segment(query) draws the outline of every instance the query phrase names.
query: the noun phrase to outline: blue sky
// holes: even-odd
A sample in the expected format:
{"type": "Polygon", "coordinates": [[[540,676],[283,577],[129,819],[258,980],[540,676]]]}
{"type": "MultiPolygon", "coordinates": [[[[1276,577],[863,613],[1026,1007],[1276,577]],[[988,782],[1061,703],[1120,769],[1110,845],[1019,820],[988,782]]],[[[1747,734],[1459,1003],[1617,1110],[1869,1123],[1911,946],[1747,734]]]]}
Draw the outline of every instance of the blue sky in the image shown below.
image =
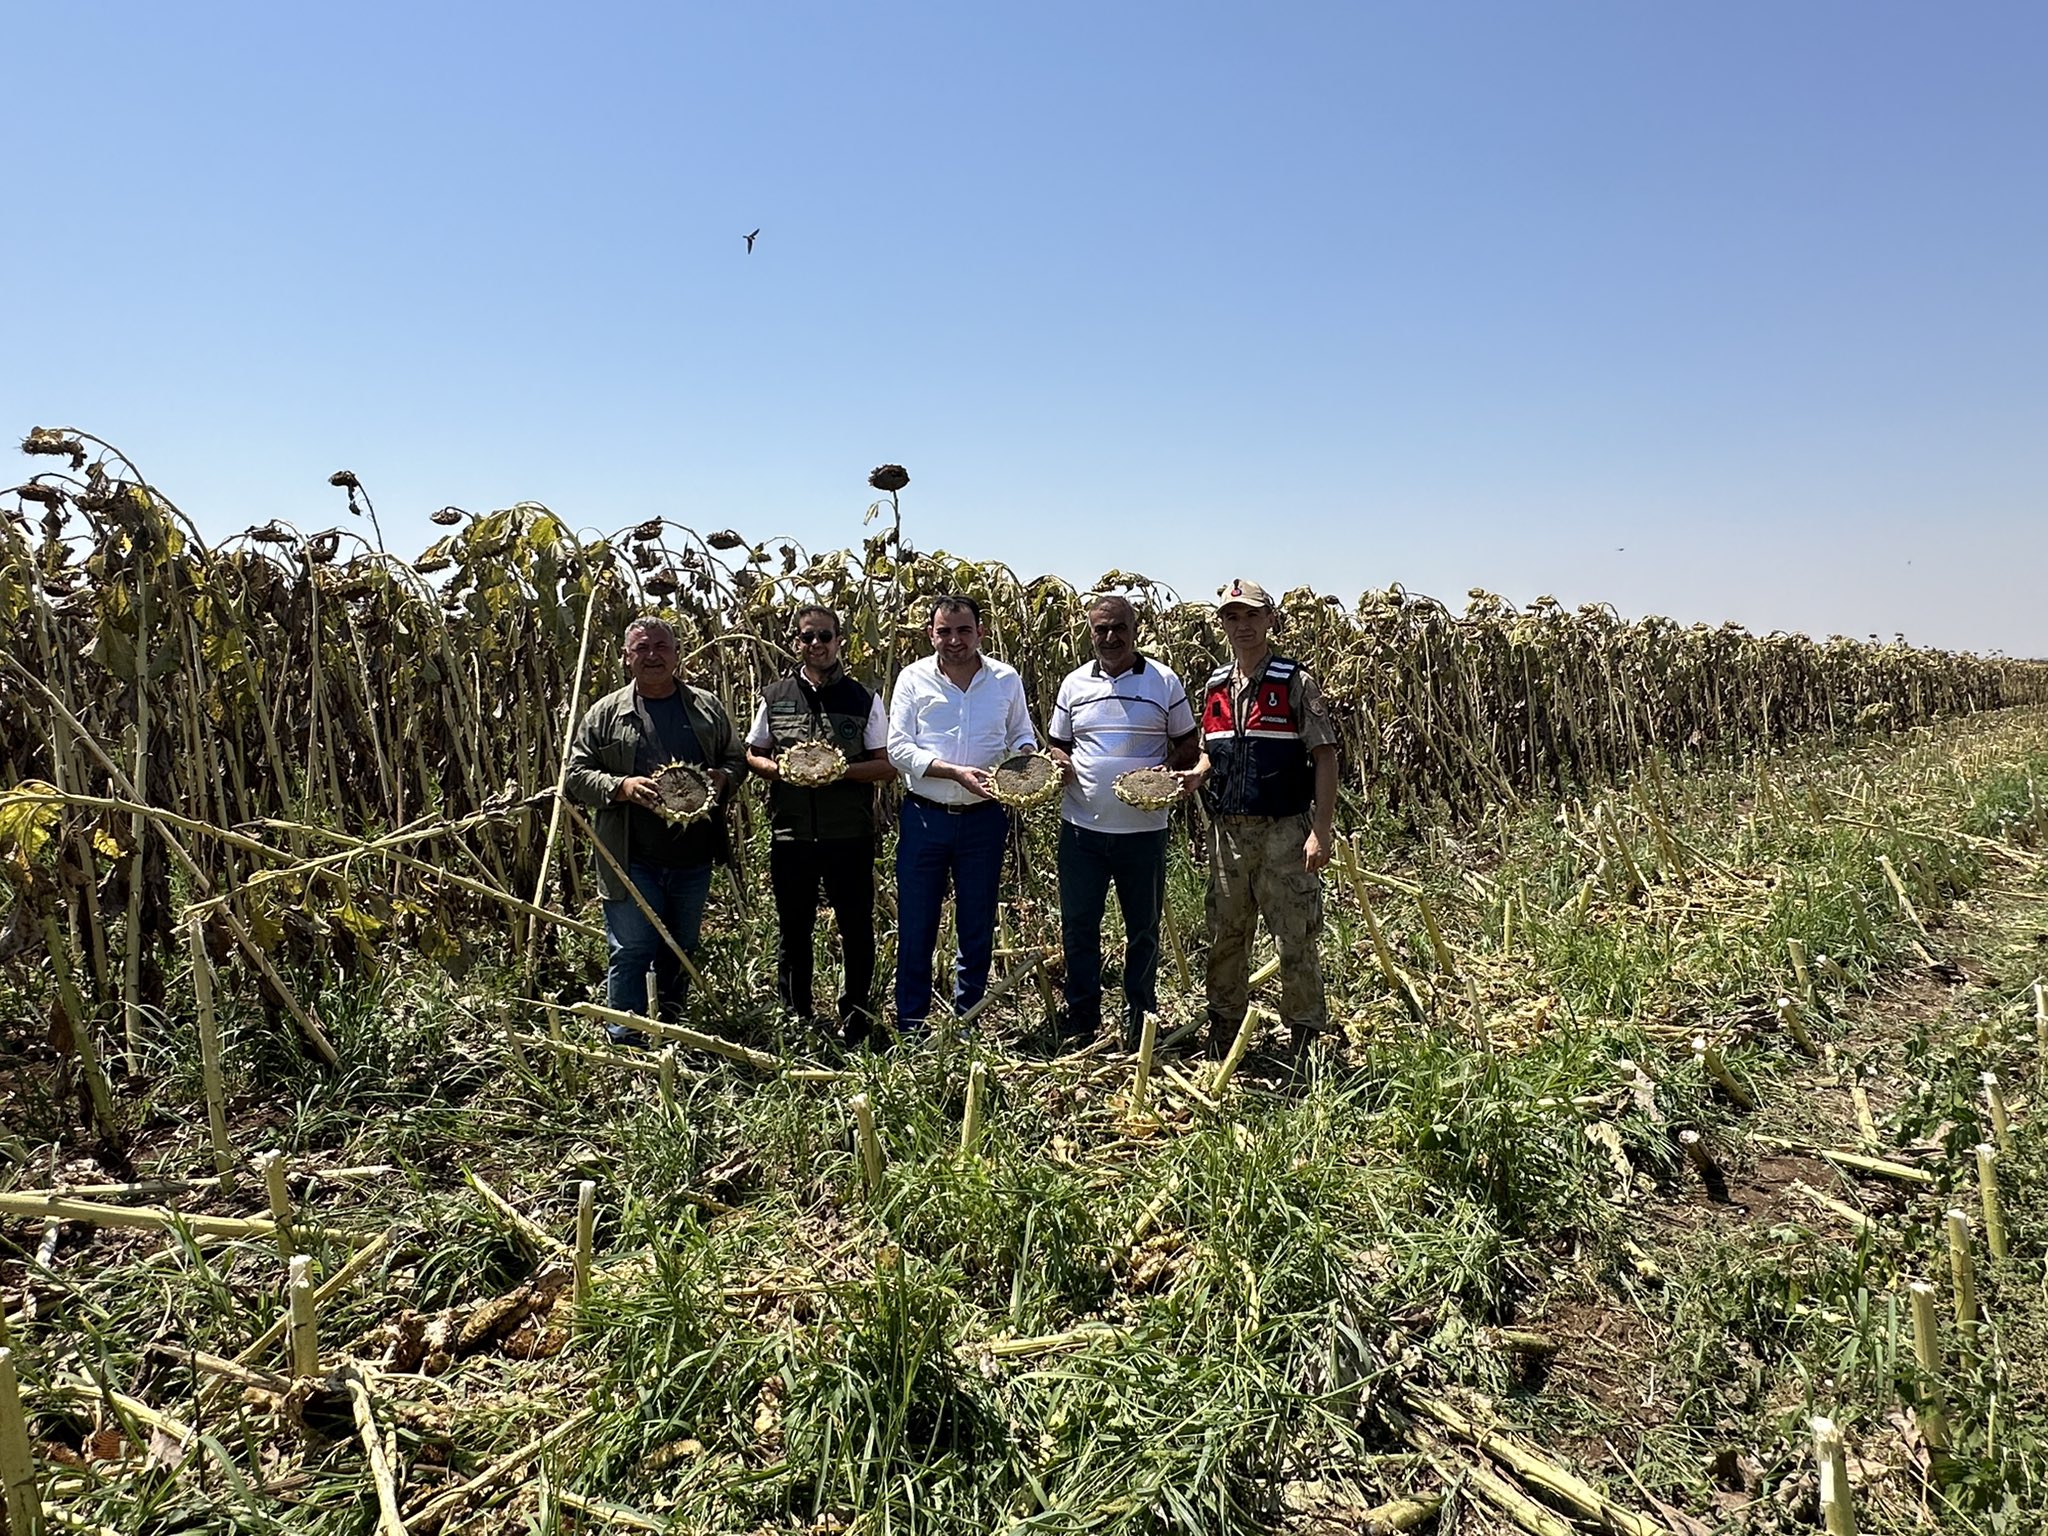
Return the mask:
{"type": "Polygon", "coordinates": [[[543,500],[574,525],[609,531],[655,513],[829,549],[858,541],[870,465],[904,462],[912,543],[1086,582],[1122,566],[1203,596],[1230,574],[1354,595],[1391,581],[1459,603],[1470,586],[1705,619],[2048,655],[2048,304],[2047,9],[1917,4],[863,5],[62,7],[15,26],[5,139],[15,207],[0,258],[5,354],[0,431],[75,424],[118,442],[211,533],[279,516],[314,529],[342,516],[328,471],[354,468],[403,552],[429,542],[431,510],[543,500]]]}

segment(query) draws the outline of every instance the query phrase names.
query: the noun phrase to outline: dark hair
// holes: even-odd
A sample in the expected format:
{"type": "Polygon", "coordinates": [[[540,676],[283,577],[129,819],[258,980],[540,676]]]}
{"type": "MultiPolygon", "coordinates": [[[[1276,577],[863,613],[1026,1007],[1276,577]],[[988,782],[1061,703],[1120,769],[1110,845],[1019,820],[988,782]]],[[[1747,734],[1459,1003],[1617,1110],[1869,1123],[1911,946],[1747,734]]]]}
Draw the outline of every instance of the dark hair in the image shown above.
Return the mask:
{"type": "Polygon", "coordinates": [[[801,629],[805,618],[810,615],[822,615],[830,622],[835,638],[841,628],[840,618],[834,610],[826,606],[818,604],[805,604],[796,609],[791,621],[793,631],[801,629]]]}
{"type": "Polygon", "coordinates": [[[931,601],[928,617],[928,627],[942,609],[965,609],[972,615],[976,628],[981,627],[983,620],[982,612],[977,601],[970,597],[954,594],[940,594],[931,601]]]}

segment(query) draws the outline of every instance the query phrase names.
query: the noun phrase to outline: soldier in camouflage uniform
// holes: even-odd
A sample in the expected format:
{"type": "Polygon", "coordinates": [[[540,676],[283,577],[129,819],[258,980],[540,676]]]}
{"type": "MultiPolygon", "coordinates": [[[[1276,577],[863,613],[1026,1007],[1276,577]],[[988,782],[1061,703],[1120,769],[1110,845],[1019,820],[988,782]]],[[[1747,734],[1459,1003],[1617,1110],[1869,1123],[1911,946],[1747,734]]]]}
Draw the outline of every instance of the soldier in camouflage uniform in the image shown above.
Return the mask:
{"type": "Polygon", "coordinates": [[[1278,625],[1277,607],[1259,584],[1238,579],[1219,589],[1218,618],[1234,658],[1207,678],[1197,710],[1204,754],[1196,769],[1211,822],[1207,978],[1208,1045],[1213,1054],[1228,1050],[1248,1010],[1248,968],[1258,919],[1262,916],[1279,949],[1283,1015],[1298,1053],[1327,1025],[1327,1008],[1317,946],[1322,920],[1320,873],[1331,857],[1337,774],[1336,739],[1319,686],[1297,662],[1273,653],[1269,637],[1278,625]]]}

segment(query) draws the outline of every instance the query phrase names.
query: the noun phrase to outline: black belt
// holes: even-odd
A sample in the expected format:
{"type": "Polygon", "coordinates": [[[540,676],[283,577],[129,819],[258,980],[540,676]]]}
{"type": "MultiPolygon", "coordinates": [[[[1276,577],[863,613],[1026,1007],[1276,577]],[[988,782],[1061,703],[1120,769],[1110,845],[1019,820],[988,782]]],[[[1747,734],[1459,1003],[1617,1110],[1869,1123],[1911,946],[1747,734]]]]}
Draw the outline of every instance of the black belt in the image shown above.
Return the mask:
{"type": "Polygon", "coordinates": [[[948,814],[959,815],[991,808],[1000,808],[1000,802],[990,799],[979,799],[970,803],[960,804],[942,801],[910,791],[910,797],[918,800],[930,809],[948,814]]]}

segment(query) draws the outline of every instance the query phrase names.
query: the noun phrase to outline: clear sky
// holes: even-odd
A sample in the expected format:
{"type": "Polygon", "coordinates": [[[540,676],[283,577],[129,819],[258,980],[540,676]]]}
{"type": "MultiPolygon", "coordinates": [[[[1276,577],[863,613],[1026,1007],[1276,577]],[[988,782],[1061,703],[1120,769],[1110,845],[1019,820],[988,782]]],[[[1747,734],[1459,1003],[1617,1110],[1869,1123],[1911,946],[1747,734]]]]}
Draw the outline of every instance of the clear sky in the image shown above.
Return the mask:
{"type": "Polygon", "coordinates": [[[118,442],[212,534],[279,516],[312,530],[343,519],[330,470],[355,469],[403,553],[427,544],[431,510],[543,500],[573,525],[607,531],[655,514],[833,549],[859,540],[871,465],[904,462],[911,542],[1087,583],[1110,566],[1137,570],[1200,598],[1233,573],[1352,596],[1392,581],[1460,604],[1468,587],[1696,618],[2048,655],[2048,89],[2048,7],[1918,3],[908,4],[763,2],[743,5],[108,5],[13,9],[3,141],[12,206],[0,252],[0,431],[75,424],[118,442]]]}

